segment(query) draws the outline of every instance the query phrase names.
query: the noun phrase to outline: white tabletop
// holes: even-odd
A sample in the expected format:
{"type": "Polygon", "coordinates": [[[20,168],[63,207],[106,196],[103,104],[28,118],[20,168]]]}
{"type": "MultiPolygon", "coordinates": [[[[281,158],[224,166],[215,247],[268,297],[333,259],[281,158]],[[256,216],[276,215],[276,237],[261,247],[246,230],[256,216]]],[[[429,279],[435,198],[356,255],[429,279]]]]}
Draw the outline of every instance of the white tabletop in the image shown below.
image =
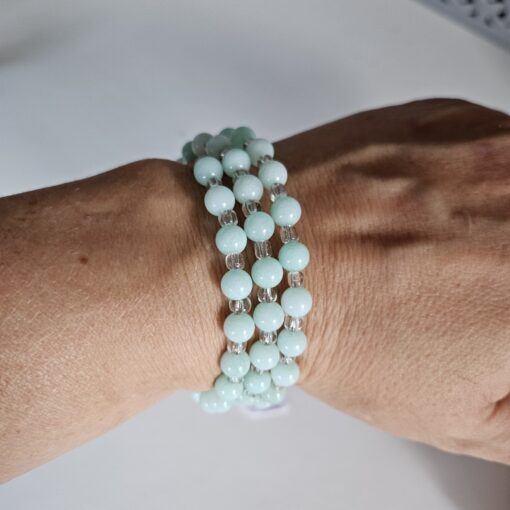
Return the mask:
{"type": "MultiPolygon", "coordinates": [[[[459,96],[509,111],[510,55],[411,0],[275,0],[271,2],[127,0],[72,2],[61,0],[2,0],[0,23],[0,193],[4,195],[89,175],[143,157],[176,157],[183,142],[200,130],[216,131],[227,125],[249,124],[266,137],[277,139],[362,109],[431,96],[459,96]]],[[[284,413],[246,416],[237,412],[221,417],[203,416],[185,393],[171,397],[109,433],[0,488],[1,510],[164,509],[250,510],[255,509],[508,510],[510,471],[502,466],[450,455],[394,438],[330,408],[295,389],[284,413]]]]}

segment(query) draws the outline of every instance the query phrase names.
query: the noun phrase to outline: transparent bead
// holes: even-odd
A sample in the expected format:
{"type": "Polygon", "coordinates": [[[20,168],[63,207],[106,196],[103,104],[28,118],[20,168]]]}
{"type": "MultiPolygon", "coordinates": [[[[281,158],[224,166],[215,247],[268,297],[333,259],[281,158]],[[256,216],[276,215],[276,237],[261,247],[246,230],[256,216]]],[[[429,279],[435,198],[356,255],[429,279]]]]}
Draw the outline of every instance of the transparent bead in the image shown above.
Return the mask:
{"type": "Polygon", "coordinates": [[[219,224],[222,226],[229,225],[236,225],[238,224],[238,220],[236,212],[233,210],[229,209],[220,214],[218,217],[219,224]]]}
{"type": "Polygon", "coordinates": [[[267,154],[258,159],[257,164],[257,165],[261,165],[267,161],[269,161],[273,159],[273,158],[271,155],[267,154]]]}
{"type": "Polygon", "coordinates": [[[273,344],[276,342],[277,336],[277,332],[275,331],[261,331],[259,337],[260,341],[264,344],[273,344]]]}
{"type": "Polygon", "coordinates": [[[282,183],[279,183],[275,184],[271,187],[270,196],[271,201],[273,202],[280,197],[285,196],[287,196],[287,192],[285,187],[282,183]]]}
{"type": "Polygon", "coordinates": [[[304,275],[302,272],[298,271],[293,271],[288,273],[287,277],[288,279],[288,283],[289,287],[299,287],[303,286],[304,282],[304,275]]]}
{"type": "Polygon", "coordinates": [[[259,202],[255,201],[247,201],[242,205],[242,209],[245,216],[246,217],[252,214],[261,210],[261,206],[259,202]]]}
{"type": "Polygon", "coordinates": [[[254,250],[256,258],[259,259],[266,257],[271,257],[272,255],[272,247],[269,241],[263,241],[259,242],[254,242],[254,250]]]}
{"type": "Polygon", "coordinates": [[[229,300],[229,308],[232,312],[236,313],[240,313],[244,312],[249,313],[251,309],[251,299],[248,297],[241,300],[229,300]]]}
{"type": "Polygon", "coordinates": [[[211,178],[207,180],[206,185],[207,188],[210,188],[221,185],[222,183],[222,181],[216,177],[211,177],[211,178]]]}
{"type": "Polygon", "coordinates": [[[280,358],[280,363],[284,365],[287,365],[293,362],[295,360],[291,357],[289,357],[282,355],[280,358]]]}
{"type": "Polygon", "coordinates": [[[246,175],[250,173],[247,170],[243,169],[238,169],[240,170],[235,170],[232,175],[232,179],[234,183],[239,177],[241,177],[242,175],[246,175]]]}
{"type": "Polygon", "coordinates": [[[285,329],[292,331],[299,331],[303,329],[304,321],[302,317],[293,317],[286,314],[285,313],[284,324],[285,329]]]}
{"type": "Polygon", "coordinates": [[[280,228],[280,236],[283,243],[285,244],[291,241],[295,241],[299,239],[299,237],[296,230],[293,226],[284,226],[280,228]]]}
{"type": "Polygon", "coordinates": [[[272,288],[259,288],[257,292],[257,297],[260,303],[266,303],[275,302],[277,298],[277,293],[275,288],[274,287],[272,288]]]}
{"type": "Polygon", "coordinates": [[[230,352],[237,354],[240,354],[241,352],[245,352],[247,347],[247,343],[236,343],[229,340],[227,342],[227,351],[230,352]]]}
{"type": "Polygon", "coordinates": [[[241,253],[234,253],[232,254],[228,254],[225,258],[226,267],[230,270],[231,269],[244,269],[245,263],[244,259],[244,255],[241,253]]]}

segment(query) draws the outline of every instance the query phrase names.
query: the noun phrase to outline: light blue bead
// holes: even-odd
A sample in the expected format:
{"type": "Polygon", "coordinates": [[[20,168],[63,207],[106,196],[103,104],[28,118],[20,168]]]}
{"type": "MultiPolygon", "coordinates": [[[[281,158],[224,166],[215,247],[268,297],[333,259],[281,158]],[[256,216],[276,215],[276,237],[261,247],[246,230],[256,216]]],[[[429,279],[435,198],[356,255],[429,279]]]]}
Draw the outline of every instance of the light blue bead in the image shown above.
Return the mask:
{"type": "Polygon", "coordinates": [[[242,352],[238,354],[231,352],[225,351],[221,357],[220,362],[220,366],[222,371],[228,378],[233,379],[239,379],[243,377],[248,373],[250,366],[250,360],[249,356],[246,352],[242,352]]]}
{"type": "Polygon", "coordinates": [[[235,198],[233,192],[228,188],[219,184],[218,186],[214,186],[208,189],[205,195],[204,200],[205,205],[208,212],[215,216],[220,216],[223,212],[234,208],[235,204],[235,198]]]}
{"type": "Polygon", "coordinates": [[[230,139],[231,139],[232,135],[234,131],[234,128],[228,127],[223,129],[222,129],[219,134],[225,136],[230,139]]]}
{"type": "Polygon", "coordinates": [[[281,305],[286,314],[293,317],[302,317],[309,313],[311,309],[313,301],[310,293],[305,287],[296,287],[294,288],[287,288],[283,293],[281,299],[281,305]]]}
{"type": "Polygon", "coordinates": [[[237,225],[223,225],[217,232],[215,239],[215,244],[220,252],[225,255],[242,252],[246,248],[247,242],[247,236],[243,229],[237,225]]]}
{"type": "Polygon", "coordinates": [[[258,401],[259,401],[259,397],[254,395],[251,395],[245,391],[244,391],[240,398],[238,399],[236,403],[242,406],[249,407],[255,407],[258,401]]]}
{"type": "Polygon", "coordinates": [[[207,186],[207,182],[212,178],[216,178],[221,180],[223,173],[223,168],[220,162],[216,159],[210,156],[205,156],[200,158],[194,163],[193,172],[195,178],[197,182],[203,186],[207,186]]]}
{"type": "Polygon", "coordinates": [[[212,137],[207,142],[205,148],[206,153],[212,157],[219,158],[221,153],[229,148],[231,143],[229,138],[220,134],[212,137]]]}
{"type": "Polygon", "coordinates": [[[244,386],[247,392],[252,395],[258,395],[266,392],[269,388],[271,384],[271,376],[269,372],[265,372],[259,373],[253,370],[248,372],[244,378],[244,386]]]}
{"type": "Polygon", "coordinates": [[[288,196],[280,196],[271,206],[270,213],[276,224],[280,226],[293,226],[298,222],[301,216],[301,207],[299,203],[295,198],[288,196]]]}
{"type": "Polygon", "coordinates": [[[281,306],[275,302],[271,302],[269,303],[259,303],[255,308],[253,315],[254,322],[258,329],[265,332],[276,331],[281,327],[284,321],[284,312],[281,306]]]}
{"type": "Polygon", "coordinates": [[[233,342],[238,343],[243,343],[249,340],[253,335],[255,328],[254,320],[248,313],[232,313],[224,320],[224,332],[227,338],[233,342]]]}
{"type": "Polygon", "coordinates": [[[274,148],[272,144],[267,140],[258,138],[260,139],[253,139],[249,141],[246,147],[246,150],[250,157],[251,163],[256,166],[258,165],[259,159],[265,156],[269,156],[272,158],[274,155],[274,148]]]}
{"type": "Polygon", "coordinates": [[[233,188],[234,196],[239,203],[243,204],[247,201],[259,201],[263,194],[263,187],[259,178],[250,174],[246,174],[238,177],[235,181],[233,188]]]}
{"type": "Polygon", "coordinates": [[[283,277],[283,268],[279,261],[271,257],[263,257],[255,262],[252,267],[251,272],[252,277],[255,284],[262,288],[272,288],[278,285],[281,281],[283,277]]]}
{"type": "Polygon", "coordinates": [[[238,148],[244,148],[244,144],[250,140],[256,138],[255,132],[249,127],[242,126],[235,129],[231,136],[232,146],[238,148]]]}
{"type": "Polygon", "coordinates": [[[219,397],[223,400],[228,402],[232,402],[238,399],[241,395],[243,391],[243,383],[230,381],[224,374],[219,375],[214,384],[214,388],[219,397]]]}
{"type": "Polygon", "coordinates": [[[252,365],[257,369],[266,371],[272,369],[278,364],[280,357],[280,352],[278,348],[275,344],[265,344],[260,341],[257,341],[251,346],[249,354],[252,365]]]}
{"type": "Polygon", "coordinates": [[[252,279],[248,273],[241,269],[233,269],[226,272],[221,279],[221,289],[223,293],[228,299],[235,300],[241,300],[249,296],[251,292],[253,284],[252,279]]]}
{"type": "Polygon", "coordinates": [[[201,133],[196,135],[192,141],[192,148],[193,152],[197,157],[201,157],[206,154],[205,147],[210,138],[212,138],[212,135],[208,133],[201,133]]]}
{"type": "Polygon", "coordinates": [[[227,151],[224,156],[222,160],[223,169],[228,176],[232,177],[235,171],[242,170],[249,171],[251,166],[250,158],[247,152],[238,148],[234,148],[227,151]]]}
{"type": "Polygon", "coordinates": [[[249,239],[255,242],[260,242],[268,240],[272,237],[275,229],[275,225],[274,221],[269,214],[258,210],[257,212],[250,214],[246,219],[244,223],[244,229],[249,239]]]}
{"type": "Polygon", "coordinates": [[[287,364],[279,363],[276,367],[271,370],[271,377],[275,385],[279,387],[288,387],[294,385],[298,381],[300,374],[300,370],[298,364],[292,361],[287,364]]]}
{"type": "Polygon", "coordinates": [[[192,142],[188,142],[183,146],[182,151],[182,156],[185,162],[187,163],[191,163],[195,161],[196,157],[192,149],[192,142]]]}
{"type": "Polygon", "coordinates": [[[309,265],[310,256],[308,248],[302,243],[298,241],[290,241],[281,247],[278,256],[279,261],[284,269],[291,272],[302,271],[309,265]]]}
{"type": "Polygon", "coordinates": [[[228,411],[231,407],[231,403],[226,401],[219,396],[214,389],[212,389],[207,391],[200,394],[199,404],[202,410],[209,413],[220,413],[228,411]]]}
{"type": "MultiPolygon", "coordinates": [[[[277,345],[282,354],[287,357],[296,357],[301,355],[306,350],[307,344],[307,338],[305,334],[301,331],[290,331],[284,329],[279,333],[277,341],[277,345]]],[[[250,356],[251,358],[251,351],[250,356]]]]}
{"type": "Polygon", "coordinates": [[[284,399],[286,395],[286,389],[282,388],[276,387],[272,384],[265,393],[260,396],[261,399],[267,402],[271,405],[276,405],[281,403],[284,399]]]}
{"type": "Polygon", "coordinates": [[[283,185],[287,182],[288,174],[286,167],[280,162],[275,160],[269,160],[259,165],[258,176],[262,183],[265,189],[269,189],[276,184],[281,184],[283,185]]]}

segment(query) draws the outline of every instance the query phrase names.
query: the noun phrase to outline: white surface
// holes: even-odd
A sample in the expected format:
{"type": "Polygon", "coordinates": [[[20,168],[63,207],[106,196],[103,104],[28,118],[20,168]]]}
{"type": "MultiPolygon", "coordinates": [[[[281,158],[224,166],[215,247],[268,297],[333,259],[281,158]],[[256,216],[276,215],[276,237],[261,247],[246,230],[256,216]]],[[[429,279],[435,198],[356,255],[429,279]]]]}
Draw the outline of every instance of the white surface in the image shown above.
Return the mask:
{"type": "MultiPolygon", "coordinates": [[[[128,1],[0,0],[0,193],[7,194],[86,176],[141,157],[176,157],[182,143],[198,130],[218,130],[226,125],[248,124],[274,140],[361,109],[428,96],[460,96],[509,110],[510,55],[409,0],[236,2],[232,1],[128,1]]],[[[235,413],[221,418],[202,416],[185,394],[172,397],[110,433],[0,488],[1,510],[120,509],[277,509],[506,510],[510,507],[509,470],[501,466],[449,455],[394,439],[294,391],[291,414],[253,421],[235,413]]]]}

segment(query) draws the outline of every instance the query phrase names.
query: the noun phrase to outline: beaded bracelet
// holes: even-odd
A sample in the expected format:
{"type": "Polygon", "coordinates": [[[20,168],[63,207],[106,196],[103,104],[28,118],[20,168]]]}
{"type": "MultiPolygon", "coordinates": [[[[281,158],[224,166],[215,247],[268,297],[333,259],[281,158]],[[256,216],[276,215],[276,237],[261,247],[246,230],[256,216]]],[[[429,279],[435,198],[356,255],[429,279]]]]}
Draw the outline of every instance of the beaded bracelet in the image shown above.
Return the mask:
{"type": "Polygon", "coordinates": [[[183,146],[181,162],[187,164],[194,163],[193,174],[198,183],[207,188],[204,200],[207,211],[218,217],[220,227],[215,238],[216,246],[225,257],[227,271],[221,279],[221,290],[229,301],[230,314],[226,317],[223,328],[227,341],[227,347],[220,360],[221,373],[210,390],[193,395],[205,412],[225,412],[235,404],[265,409],[278,404],[284,399],[286,388],[296,383],[300,374],[295,358],[303,353],[307,346],[307,339],[303,331],[303,318],[312,308],[312,296],[304,286],[303,271],[309,263],[309,250],[299,240],[295,227],[301,216],[301,208],[297,200],[287,195],[285,187],[288,174],[285,165],[273,159],[274,147],[266,140],[257,138],[250,128],[240,127],[236,129],[226,128],[215,136],[202,132],[183,146]],[[256,260],[251,269],[251,275],[244,270],[245,262],[244,253],[248,238],[253,244],[256,260]],[[272,257],[271,239],[277,224],[282,243],[277,259],[272,257]],[[260,203],[264,190],[269,191],[271,204],[270,214],[262,211],[260,203]],[[278,304],[276,288],[283,279],[284,269],[287,273],[288,287],[283,293],[278,304]],[[234,207],[236,201],[241,205],[245,221],[242,229],[239,225],[234,207]],[[255,283],[258,303],[251,316],[251,295],[255,283]],[[222,184],[223,173],[232,179],[232,190],[222,184]],[[253,341],[247,353],[248,345],[257,328],[259,340],[253,341]],[[258,170],[257,176],[249,172],[252,166],[258,170]]]}

